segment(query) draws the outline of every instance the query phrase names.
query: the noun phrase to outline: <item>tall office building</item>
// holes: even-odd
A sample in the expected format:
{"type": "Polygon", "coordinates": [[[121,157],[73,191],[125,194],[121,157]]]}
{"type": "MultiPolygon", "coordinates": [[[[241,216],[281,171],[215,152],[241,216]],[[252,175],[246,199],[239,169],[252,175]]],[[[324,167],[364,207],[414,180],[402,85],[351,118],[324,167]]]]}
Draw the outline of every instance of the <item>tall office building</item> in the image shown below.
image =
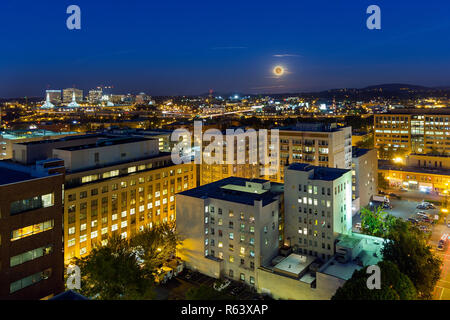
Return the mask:
{"type": "Polygon", "coordinates": [[[51,103],[55,105],[60,105],[62,101],[61,96],[61,90],[46,90],[46,94],[47,94],[51,103]]]}
{"type": "Polygon", "coordinates": [[[387,150],[391,148],[394,152],[398,150],[409,155],[410,153],[421,154],[448,155],[450,152],[450,108],[443,108],[441,109],[413,109],[393,110],[387,113],[379,114],[374,114],[374,142],[376,148],[387,150]]]}
{"type": "Polygon", "coordinates": [[[285,128],[280,128],[279,137],[280,135],[280,169],[277,178],[278,181],[284,181],[285,166],[294,163],[306,163],[311,165],[335,168],[350,169],[352,161],[352,140],[351,127],[340,127],[334,124],[312,123],[298,123],[297,125],[285,128]]]}
{"type": "Polygon", "coordinates": [[[347,169],[330,168],[313,166],[308,164],[295,163],[286,168],[285,177],[285,244],[293,248],[295,252],[317,257],[324,261],[329,260],[335,253],[335,241],[340,234],[351,234],[352,226],[352,175],[351,170],[347,169]]]}
{"type": "Polygon", "coordinates": [[[179,256],[185,261],[187,266],[215,278],[226,277],[244,282],[252,286],[256,286],[256,269],[263,264],[268,264],[278,253],[279,216],[283,201],[283,188],[281,184],[273,183],[267,180],[231,177],[186,191],[176,194],[177,208],[177,230],[183,239],[183,245],[178,251],[179,256]]]}
{"type": "Polygon", "coordinates": [[[73,97],[75,94],[75,102],[80,103],[83,101],[83,91],[75,88],[68,88],[63,90],[63,103],[67,105],[73,101],[73,97]]]}
{"type": "Polygon", "coordinates": [[[103,92],[101,88],[97,89],[93,89],[89,91],[89,93],[88,100],[90,104],[95,104],[93,105],[100,103],[100,102],[102,98],[103,92]]]}
{"type": "Polygon", "coordinates": [[[34,167],[29,167],[6,161],[0,161],[0,270],[0,299],[5,300],[32,299],[48,299],[64,290],[63,276],[62,227],[62,193],[64,179],[62,161],[46,161],[38,163],[34,167]]]}

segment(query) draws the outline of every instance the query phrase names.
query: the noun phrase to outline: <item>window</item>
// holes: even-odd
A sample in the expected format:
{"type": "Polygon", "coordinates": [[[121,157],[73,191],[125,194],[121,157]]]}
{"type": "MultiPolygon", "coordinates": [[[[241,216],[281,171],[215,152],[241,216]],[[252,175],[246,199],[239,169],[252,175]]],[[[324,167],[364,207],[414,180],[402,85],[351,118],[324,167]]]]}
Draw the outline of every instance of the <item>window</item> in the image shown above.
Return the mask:
{"type": "Polygon", "coordinates": [[[234,235],[231,231],[231,233],[229,233],[229,239],[233,240],[234,239],[234,235]]]}
{"type": "Polygon", "coordinates": [[[41,195],[31,198],[12,202],[10,208],[10,215],[14,215],[31,210],[36,210],[36,209],[49,207],[54,205],[53,197],[54,198],[53,192],[48,194],[41,195]]]}
{"type": "Polygon", "coordinates": [[[240,276],[240,280],[245,281],[245,274],[241,273],[240,276]]]}

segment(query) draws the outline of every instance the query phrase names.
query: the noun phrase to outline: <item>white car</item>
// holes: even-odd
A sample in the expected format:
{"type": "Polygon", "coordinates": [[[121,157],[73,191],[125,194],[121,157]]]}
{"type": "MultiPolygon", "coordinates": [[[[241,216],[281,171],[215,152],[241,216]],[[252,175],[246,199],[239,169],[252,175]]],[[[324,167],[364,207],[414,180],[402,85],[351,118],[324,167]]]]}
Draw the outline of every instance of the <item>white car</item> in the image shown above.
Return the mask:
{"type": "Polygon", "coordinates": [[[220,292],[221,291],[228,287],[231,283],[231,281],[227,279],[226,279],[222,281],[221,280],[218,284],[217,280],[213,285],[213,288],[218,291],[220,292]]]}
{"type": "Polygon", "coordinates": [[[356,223],[355,226],[356,229],[361,229],[362,228],[361,223],[356,223]]]}

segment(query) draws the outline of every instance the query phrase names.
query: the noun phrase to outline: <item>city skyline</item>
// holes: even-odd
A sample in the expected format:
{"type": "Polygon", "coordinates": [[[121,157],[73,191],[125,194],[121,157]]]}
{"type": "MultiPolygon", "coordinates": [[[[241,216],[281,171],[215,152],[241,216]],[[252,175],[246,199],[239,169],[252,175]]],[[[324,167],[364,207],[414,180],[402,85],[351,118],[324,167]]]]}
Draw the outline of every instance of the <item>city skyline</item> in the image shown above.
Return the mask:
{"type": "Polygon", "coordinates": [[[69,30],[66,26],[66,10],[70,3],[43,3],[24,2],[28,10],[11,2],[2,3],[0,26],[4,49],[0,54],[3,77],[0,81],[0,97],[41,96],[45,89],[77,87],[85,89],[94,88],[101,84],[112,84],[123,93],[142,91],[152,95],[198,95],[213,89],[218,92],[270,93],[311,92],[337,88],[361,88],[382,83],[408,83],[432,87],[449,86],[450,64],[446,56],[450,45],[441,38],[450,28],[445,12],[449,4],[443,1],[436,1],[425,7],[418,1],[400,1],[393,4],[383,0],[376,3],[381,9],[381,30],[369,30],[366,26],[366,9],[372,2],[339,4],[328,1],[318,4],[289,2],[279,7],[267,2],[226,3],[228,4],[199,2],[187,5],[180,2],[169,4],[156,4],[136,1],[131,4],[78,1],[81,12],[81,30],[69,30]],[[275,76],[272,71],[277,66],[282,66],[285,71],[281,76],[275,76]]]}

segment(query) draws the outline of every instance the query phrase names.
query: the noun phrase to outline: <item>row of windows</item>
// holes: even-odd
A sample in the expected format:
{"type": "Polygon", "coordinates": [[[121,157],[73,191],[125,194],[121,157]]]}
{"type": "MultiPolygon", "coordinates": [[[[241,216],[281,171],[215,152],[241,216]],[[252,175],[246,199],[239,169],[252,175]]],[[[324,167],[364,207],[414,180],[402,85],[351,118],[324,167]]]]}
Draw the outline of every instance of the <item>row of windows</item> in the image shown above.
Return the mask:
{"type": "Polygon", "coordinates": [[[26,262],[34,260],[38,258],[52,253],[53,248],[52,244],[45,246],[28,251],[10,258],[10,267],[13,267],[21,264],[26,262]]]}
{"type": "Polygon", "coordinates": [[[20,239],[34,235],[51,229],[54,227],[54,221],[53,219],[44,222],[17,229],[12,231],[11,234],[11,241],[15,241],[20,239]]]}
{"type": "Polygon", "coordinates": [[[52,273],[52,269],[50,268],[43,271],[26,277],[17,281],[11,283],[10,286],[10,293],[13,293],[17,291],[32,285],[46,279],[50,278],[52,273]]]}

